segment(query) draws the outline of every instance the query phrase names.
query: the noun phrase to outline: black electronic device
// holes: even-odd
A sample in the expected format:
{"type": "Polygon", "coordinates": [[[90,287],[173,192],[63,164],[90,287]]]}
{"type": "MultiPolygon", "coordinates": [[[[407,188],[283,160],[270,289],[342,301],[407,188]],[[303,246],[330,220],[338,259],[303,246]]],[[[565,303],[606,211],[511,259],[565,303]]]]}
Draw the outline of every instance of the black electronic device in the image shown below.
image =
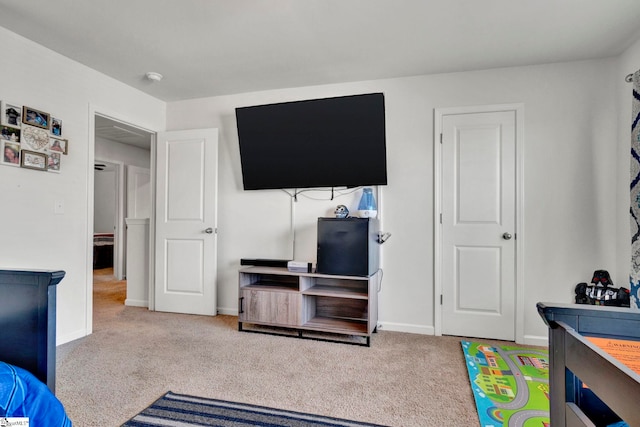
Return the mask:
{"type": "Polygon", "coordinates": [[[242,258],[240,262],[241,265],[254,266],[272,267],[276,267],[287,268],[289,260],[279,259],[250,259],[242,258]]]}
{"type": "Polygon", "coordinates": [[[379,222],[374,218],[318,218],[317,234],[318,233],[317,259],[316,272],[324,274],[355,276],[369,276],[375,273],[379,268],[379,246],[378,240],[379,222]]]}
{"type": "Polygon", "coordinates": [[[236,116],[244,190],[340,187],[356,187],[366,185],[387,185],[385,117],[384,95],[380,93],[366,94],[236,108],[236,116]]]}

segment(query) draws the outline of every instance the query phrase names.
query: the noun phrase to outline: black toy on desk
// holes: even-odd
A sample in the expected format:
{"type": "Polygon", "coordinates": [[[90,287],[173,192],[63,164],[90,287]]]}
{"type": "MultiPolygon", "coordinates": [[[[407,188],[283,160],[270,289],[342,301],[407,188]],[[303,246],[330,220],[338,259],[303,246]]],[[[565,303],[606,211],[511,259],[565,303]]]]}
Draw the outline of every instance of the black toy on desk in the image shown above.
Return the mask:
{"type": "Polygon", "coordinates": [[[588,287],[587,283],[583,282],[582,282],[575,286],[575,303],[578,304],[590,304],[589,299],[587,295],[587,287],[588,287]]]}
{"type": "Polygon", "coordinates": [[[615,288],[609,274],[606,270],[595,270],[593,276],[590,286],[583,282],[575,286],[575,304],[581,304],[602,305],[607,306],[630,307],[630,294],[629,290],[623,287],[615,288]]]}
{"type": "Polygon", "coordinates": [[[593,277],[591,283],[598,284],[599,284],[605,287],[612,286],[613,286],[613,283],[607,270],[597,270],[593,272],[593,277]]]}

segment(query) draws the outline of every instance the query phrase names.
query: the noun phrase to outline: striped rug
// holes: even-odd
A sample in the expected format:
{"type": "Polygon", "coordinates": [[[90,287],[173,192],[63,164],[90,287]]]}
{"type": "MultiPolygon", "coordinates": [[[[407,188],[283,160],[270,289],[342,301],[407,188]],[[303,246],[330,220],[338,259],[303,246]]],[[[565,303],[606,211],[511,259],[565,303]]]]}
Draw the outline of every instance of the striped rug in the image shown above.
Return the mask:
{"type": "Polygon", "coordinates": [[[256,426],[275,427],[320,427],[324,426],[333,427],[385,427],[378,425],[289,411],[281,410],[265,407],[184,395],[168,392],[150,406],[121,426],[124,427],[169,426],[209,426],[232,427],[256,426]]]}

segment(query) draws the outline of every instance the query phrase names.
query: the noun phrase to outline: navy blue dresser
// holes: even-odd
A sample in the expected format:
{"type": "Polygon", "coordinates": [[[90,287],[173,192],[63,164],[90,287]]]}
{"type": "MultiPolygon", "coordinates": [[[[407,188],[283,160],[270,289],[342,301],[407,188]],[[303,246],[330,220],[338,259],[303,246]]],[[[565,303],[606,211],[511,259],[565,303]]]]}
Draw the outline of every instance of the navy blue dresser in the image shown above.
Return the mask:
{"type": "Polygon", "coordinates": [[[56,286],[65,276],[65,271],[58,271],[0,270],[0,360],[13,365],[21,367],[29,371],[48,386],[51,391],[55,393],[56,339],[56,286]]]}

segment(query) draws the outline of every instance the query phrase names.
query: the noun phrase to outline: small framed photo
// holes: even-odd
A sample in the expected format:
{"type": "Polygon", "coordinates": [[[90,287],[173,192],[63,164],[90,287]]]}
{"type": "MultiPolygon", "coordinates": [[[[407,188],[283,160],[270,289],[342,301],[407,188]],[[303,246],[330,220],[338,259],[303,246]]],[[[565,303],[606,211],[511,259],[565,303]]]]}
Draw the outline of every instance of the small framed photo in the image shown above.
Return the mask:
{"type": "Polygon", "coordinates": [[[56,152],[52,152],[48,154],[48,169],[46,169],[50,172],[54,172],[58,173],[60,172],[61,160],[61,153],[56,152]]]}
{"type": "Polygon", "coordinates": [[[11,126],[0,125],[0,139],[18,143],[20,142],[21,130],[20,128],[11,127],[11,126]]]}
{"type": "Polygon", "coordinates": [[[65,139],[55,138],[51,137],[53,138],[49,138],[49,142],[48,151],[52,152],[56,152],[67,155],[68,144],[68,141],[65,139]]]}
{"type": "Polygon", "coordinates": [[[22,122],[30,125],[45,129],[50,129],[50,114],[34,109],[30,107],[24,106],[22,114],[22,122]]]}
{"type": "Polygon", "coordinates": [[[20,127],[22,120],[22,106],[4,101],[0,103],[1,107],[1,111],[0,124],[7,126],[20,127]]]}
{"type": "Polygon", "coordinates": [[[52,117],[51,118],[51,131],[52,135],[59,137],[63,136],[62,135],[62,121],[59,119],[52,117]]]}
{"type": "Polygon", "coordinates": [[[1,140],[2,150],[2,155],[1,160],[3,165],[18,167],[20,166],[20,144],[5,140],[1,140]]]}
{"type": "Polygon", "coordinates": [[[21,161],[20,166],[24,168],[46,171],[48,166],[48,156],[44,153],[27,150],[21,150],[21,161]]]}

